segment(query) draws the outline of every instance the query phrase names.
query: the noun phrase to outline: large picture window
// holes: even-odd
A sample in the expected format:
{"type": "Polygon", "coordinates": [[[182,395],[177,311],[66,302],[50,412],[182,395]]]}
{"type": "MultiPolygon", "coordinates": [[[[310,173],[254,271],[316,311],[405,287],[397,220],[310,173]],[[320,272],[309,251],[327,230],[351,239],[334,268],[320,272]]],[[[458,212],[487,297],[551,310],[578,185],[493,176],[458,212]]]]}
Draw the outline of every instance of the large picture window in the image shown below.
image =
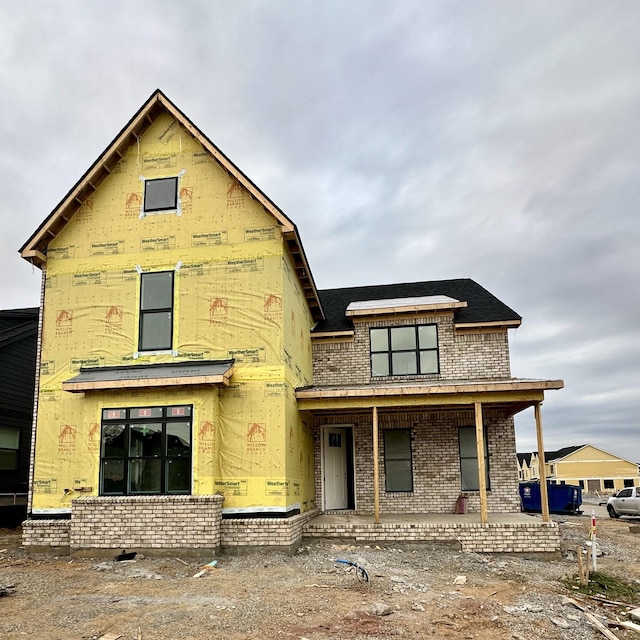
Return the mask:
{"type": "Polygon", "coordinates": [[[384,435],[385,490],[388,492],[413,492],[412,457],[410,431],[409,429],[386,429],[384,435]]]}
{"type": "Polygon", "coordinates": [[[381,328],[370,329],[371,358],[372,376],[388,376],[430,374],[439,373],[437,325],[425,325],[381,328]]]}
{"type": "Polygon", "coordinates": [[[0,427],[0,471],[15,471],[18,467],[18,460],[19,442],[20,430],[16,428],[4,427],[0,427]]]}
{"type": "MultiPolygon", "coordinates": [[[[475,426],[459,427],[459,443],[460,457],[461,479],[461,489],[464,491],[479,491],[479,472],[476,439],[476,430],[475,426]]],[[[490,489],[489,469],[488,450],[486,432],[486,427],[483,433],[483,445],[485,460],[486,482],[487,491],[490,489]]]]}
{"type": "Polygon", "coordinates": [[[168,350],[172,348],[173,330],[174,271],[150,272],[141,274],[140,310],[139,320],[139,351],[168,350]]]}
{"type": "Polygon", "coordinates": [[[103,409],[102,417],[100,495],[173,494],[189,494],[191,489],[192,431],[192,406],[171,406],[121,409],[103,409]]]}

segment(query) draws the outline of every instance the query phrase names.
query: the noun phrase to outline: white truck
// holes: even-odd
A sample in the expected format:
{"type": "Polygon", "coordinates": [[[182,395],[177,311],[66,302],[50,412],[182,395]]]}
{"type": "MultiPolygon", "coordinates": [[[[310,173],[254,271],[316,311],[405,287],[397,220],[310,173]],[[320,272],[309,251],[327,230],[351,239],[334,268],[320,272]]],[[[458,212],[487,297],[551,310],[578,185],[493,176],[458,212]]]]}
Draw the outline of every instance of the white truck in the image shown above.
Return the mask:
{"type": "Polygon", "coordinates": [[[621,516],[640,516],[640,487],[628,487],[621,490],[616,494],[610,497],[607,502],[607,510],[611,518],[618,518],[621,516]]]}

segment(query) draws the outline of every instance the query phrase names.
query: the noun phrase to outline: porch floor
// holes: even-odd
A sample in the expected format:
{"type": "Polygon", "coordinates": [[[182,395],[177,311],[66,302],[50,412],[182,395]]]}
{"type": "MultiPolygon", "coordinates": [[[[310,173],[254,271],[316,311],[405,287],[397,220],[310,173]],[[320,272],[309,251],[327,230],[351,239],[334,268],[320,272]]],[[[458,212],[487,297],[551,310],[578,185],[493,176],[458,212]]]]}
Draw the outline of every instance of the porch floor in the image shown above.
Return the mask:
{"type": "Polygon", "coordinates": [[[412,543],[416,544],[433,543],[455,544],[464,551],[487,552],[557,552],[561,546],[558,524],[554,522],[545,523],[540,516],[523,513],[489,513],[487,523],[480,523],[480,514],[385,514],[380,516],[380,524],[375,524],[373,515],[359,515],[354,512],[333,511],[318,515],[305,524],[303,534],[304,538],[325,538],[350,541],[366,544],[412,543]]]}

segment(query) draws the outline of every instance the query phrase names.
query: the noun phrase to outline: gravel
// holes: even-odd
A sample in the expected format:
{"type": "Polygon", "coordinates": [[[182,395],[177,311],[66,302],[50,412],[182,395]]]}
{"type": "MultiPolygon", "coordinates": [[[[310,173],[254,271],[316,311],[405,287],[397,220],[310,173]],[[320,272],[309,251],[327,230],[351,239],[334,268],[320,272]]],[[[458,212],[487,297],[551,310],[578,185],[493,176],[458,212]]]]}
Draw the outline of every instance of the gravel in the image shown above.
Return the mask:
{"type": "MultiPolygon", "coordinates": [[[[371,640],[394,638],[453,638],[484,640],[587,640],[604,637],[566,597],[579,602],[588,612],[611,620],[624,619],[625,608],[611,607],[567,590],[560,580],[577,572],[576,549],[586,541],[590,526],[590,516],[559,517],[562,536],[562,552],[552,557],[463,553],[446,546],[355,546],[326,542],[305,543],[293,557],[273,552],[254,552],[239,556],[220,555],[217,567],[201,571],[207,561],[176,557],[146,557],[122,563],[109,559],[29,554],[19,547],[19,534],[0,530],[0,586],[16,585],[12,593],[0,599],[0,637],[10,639],[29,637],[49,640],[79,638],[96,640],[108,633],[147,640],[175,637],[186,640],[264,638],[322,640],[338,639],[371,640]],[[354,568],[334,562],[339,557],[365,566],[371,581],[359,580],[354,568]]],[[[602,570],[640,580],[638,535],[630,533],[628,521],[606,519],[598,522],[602,570]]],[[[613,630],[621,640],[628,632],[613,630]]]]}

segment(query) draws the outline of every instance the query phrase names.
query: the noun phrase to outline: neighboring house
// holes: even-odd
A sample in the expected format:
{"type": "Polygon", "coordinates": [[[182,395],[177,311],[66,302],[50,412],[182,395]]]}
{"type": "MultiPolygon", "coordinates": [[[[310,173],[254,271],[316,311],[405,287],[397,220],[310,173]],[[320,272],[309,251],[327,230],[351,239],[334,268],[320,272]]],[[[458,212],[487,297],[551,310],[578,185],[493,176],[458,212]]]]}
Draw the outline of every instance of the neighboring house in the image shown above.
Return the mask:
{"type": "MultiPolygon", "coordinates": [[[[640,471],[638,463],[630,461],[589,444],[566,447],[556,451],[545,452],[546,470],[547,479],[554,484],[569,484],[580,485],[586,494],[599,495],[603,493],[612,493],[626,487],[640,486],[640,471]]],[[[526,481],[540,478],[540,462],[537,452],[518,455],[520,479],[526,481]]]]}
{"type": "Polygon", "coordinates": [[[531,465],[532,453],[517,453],[518,467],[518,478],[520,482],[528,481],[538,476],[533,476],[531,465]]]}
{"type": "Polygon", "coordinates": [[[32,425],[36,363],[38,308],[0,310],[0,526],[15,526],[27,516],[27,498],[32,425]]]}
{"type": "MultiPolygon", "coordinates": [[[[485,528],[489,513],[519,512],[513,415],[534,405],[537,430],[541,438],[540,406],[545,390],[562,388],[562,381],[511,379],[507,329],[521,325],[520,316],[471,279],[339,289],[317,292],[296,226],[165,96],[157,90],[20,250],[23,257],[42,269],[42,337],[30,519],[25,525],[25,544],[81,547],[222,547],[249,545],[296,546],[311,517],[323,512],[382,515],[452,513],[461,500],[485,528]]],[[[493,530],[476,530],[494,550],[493,530]]]]}

